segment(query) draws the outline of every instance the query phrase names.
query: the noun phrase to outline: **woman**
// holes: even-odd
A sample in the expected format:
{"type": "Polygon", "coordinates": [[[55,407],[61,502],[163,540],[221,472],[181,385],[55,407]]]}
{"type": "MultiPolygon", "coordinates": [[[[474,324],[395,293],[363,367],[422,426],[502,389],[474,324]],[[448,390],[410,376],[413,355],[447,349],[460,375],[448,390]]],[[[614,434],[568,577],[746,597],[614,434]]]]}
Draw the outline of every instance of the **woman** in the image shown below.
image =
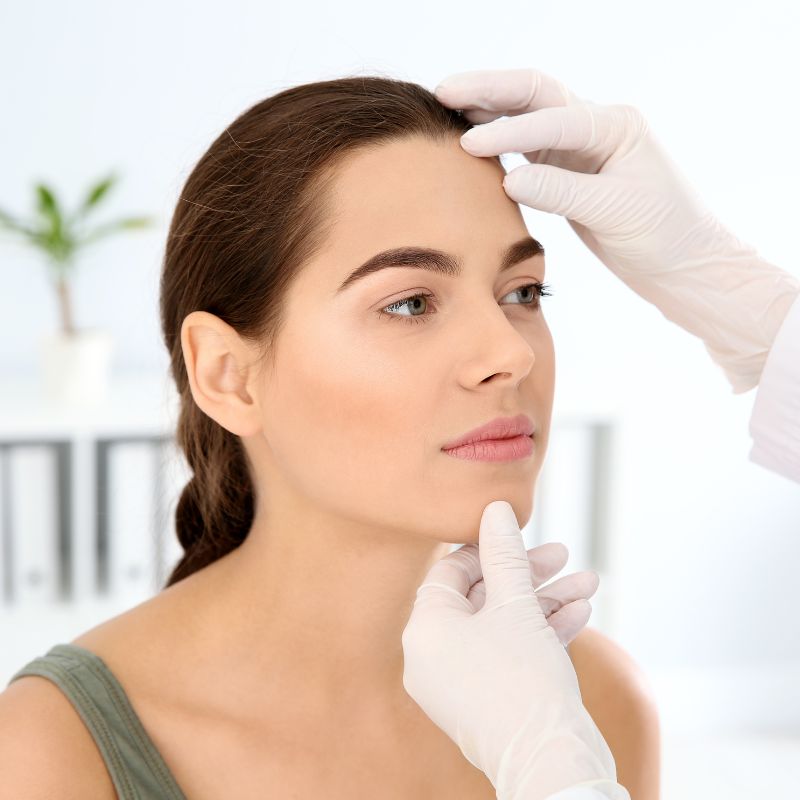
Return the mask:
{"type": "MultiPolygon", "coordinates": [[[[494,798],[491,783],[409,697],[403,688],[401,635],[423,576],[453,543],[476,542],[482,508],[498,496],[510,501],[522,525],[531,517],[534,484],[546,452],[554,391],[554,349],[539,299],[545,292],[543,248],[529,236],[518,207],[502,190],[503,167],[497,158],[475,158],[462,151],[458,138],[471,124],[418,85],[380,77],[353,77],[298,86],[279,93],[246,111],[214,142],[188,178],[171,224],[161,284],[161,322],[182,404],[176,436],[194,473],[175,510],[177,531],[185,552],[162,593],[72,640],[84,653],[84,665],[142,739],[153,790],[163,797],[494,798]],[[514,461],[490,462],[457,458],[442,446],[489,419],[523,414],[534,426],[534,451],[514,461]],[[103,664],[121,685],[109,685],[103,664]]],[[[93,737],[63,692],[42,674],[19,675],[0,697],[0,725],[7,736],[0,767],[31,798],[68,787],[75,797],[123,797],[125,750],[115,753],[101,731],[93,737]]],[[[635,800],[657,798],[657,721],[639,672],[622,650],[588,628],[569,645],[585,703],[616,757],[619,778],[635,800]]]]}

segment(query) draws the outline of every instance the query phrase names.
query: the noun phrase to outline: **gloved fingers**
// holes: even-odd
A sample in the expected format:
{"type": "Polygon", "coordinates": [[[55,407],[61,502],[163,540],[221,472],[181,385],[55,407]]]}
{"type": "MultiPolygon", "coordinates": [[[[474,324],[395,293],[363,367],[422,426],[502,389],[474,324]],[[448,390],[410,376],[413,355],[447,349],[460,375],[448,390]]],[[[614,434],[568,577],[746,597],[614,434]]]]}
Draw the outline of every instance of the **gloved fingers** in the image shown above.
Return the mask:
{"type": "Polygon", "coordinates": [[[507,153],[524,153],[529,160],[540,162],[531,155],[541,151],[569,151],[570,155],[580,157],[579,171],[595,174],[610,156],[615,153],[625,139],[637,139],[646,128],[647,122],[635,106],[617,105],[596,105],[585,104],[558,108],[546,108],[517,116],[500,119],[472,128],[463,135],[461,142],[467,152],[476,156],[492,156],[507,153]]]}
{"type": "Polygon", "coordinates": [[[446,106],[465,111],[476,109],[508,115],[513,115],[548,107],[576,104],[584,102],[561,82],[547,73],[533,68],[474,70],[453,74],[440,82],[434,90],[435,96],[446,106]]]}
{"type": "MultiPolygon", "coordinates": [[[[561,542],[550,542],[527,549],[527,556],[531,569],[531,578],[534,590],[556,574],[566,565],[569,553],[567,547],[561,542]]],[[[465,571],[468,587],[474,587],[475,583],[483,583],[478,544],[472,543],[462,547],[445,557],[450,560],[451,556],[459,567],[465,571]]]]}
{"type": "Polygon", "coordinates": [[[480,569],[476,544],[470,544],[462,547],[445,556],[432,565],[420,587],[430,582],[439,582],[450,586],[457,591],[466,596],[476,572],[480,575],[480,569]]]}
{"type": "Polygon", "coordinates": [[[563,576],[549,584],[538,589],[536,594],[544,608],[544,599],[546,598],[557,604],[556,610],[576,600],[589,598],[595,594],[599,585],[599,576],[594,570],[585,570],[563,576]]]}
{"type": "MultiPolygon", "coordinates": [[[[507,500],[495,500],[485,505],[481,518],[479,529],[478,553],[486,592],[486,603],[493,608],[498,608],[521,597],[534,597],[531,575],[531,569],[520,527],[513,506],[507,500]]],[[[540,621],[544,621],[543,613],[540,621]]]]}
{"type": "Polygon", "coordinates": [[[529,561],[531,565],[531,575],[534,590],[542,584],[563,569],[567,562],[569,554],[568,548],[562,542],[549,542],[529,549],[527,552],[529,561]]]}
{"type": "Polygon", "coordinates": [[[462,112],[463,116],[474,125],[477,124],[483,124],[494,121],[496,119],[504,115],[503,113],[494,111],[488,111],[481,109],[470,109],[462,112]]]}
{"type": "MultiPolygon", "coordinates": [[[[476,543],[470,543],[448,554],[433,565],[416,593],[419,599],[422,587],[426,585],[435,585],[439,589],[447,585],[452,590],[465,596],[476,611],[485,603],[485,586],[482,575],[478,546],[476,543]]],[[[559,542],[548,542],[527,550],[532,585],[535,589],[558,573],[567,563],[569,552],[566,546],[559,542]]],[[[553,606],[560,607],[561,603],[554,601],[553,606]]],[[[436,594],[441,598],[441,592],[436,594]]]]}
{"type": "MultiPolygon", "coordinates": [[[[568,560],[568,548],[561,542],[550,542],[532,548],[527,551],[528,560],[530,564],[531,580],[532,584],[535,589],[562,569],[568,560]]],[[[484,605],[486,592],[484,580],[480,575],[480,566],[478,563],[477,572],[478,578],[472,586],[467,596],[477,612],[484,605]]],[[[540,604],[545,615],[559,608],[562,603],[556,598],[542,603],[540,596],[540,604]]]]}
{"type": "MultiPolygon", "coordinates": [[[[477,611],[484,605],[486,592],[481,567],[478,544],[470,543],[448,554],[433,565],[418,589],[415,605],[419,606],[429,603],[444,603],[458,610],[466,608],[466,604],[458,601],[457,595],[462,595],[469,603],[472,610],[477,611]]],[[[566,565],[569,554],[568,548],[561,542],[548,542],[526,550],[532,585],[535,589],[554,576],[566,565]]],[[[559,609],[568,593],[563,591],[552,598],[545,597],[540,602],[546,614],[559,609]]],[[[562,586],[561,579],[550,586],[562,586]]]]}
{"type": "MultiPolygon", "coordinates": [[[[566,575],[535,591],[540,605],[546,617],[559,610],[565,605],[579,599],[587,599],[596,593],[599,583],[599,577],[596,572],[589,570],[566,575]]],[[[485,602],[485,587],[482,581],[478,581],[470,590],[468,598],[478,612],[485,602]]],[[[535,568],[532,563],[532,573],[535,568]]]]}
{"type": "MultiPolygon", "coordinates": [[[[506,174],[503,184],[504,191],[514,202],[527,205],[541,211],[564,216],[581,239],[596,253],[601,251],[592,230],[596,226],[600,229],[610,224],[617,217],[621,216],[620,208],[628,207],[604,202],[618,190],[619,180],[610,176],[595,175],[544,164],[529,164],[516,167],[506,174]]],[[[623,267],[618,265],[615,272],[620,273],[623,267]]],[[[629,203],[636,194],[631,190],[629,203]]]]}
{"type": "Polygon", "coordinates": [[[448,608],[457,616],[473,612],[473,608],[467,597],[470,586],[470,577],[474,570],[473,561],[477,561],[477,552],[473,553],[467,548],[478,548],[474,545],[468,545],[448,554],[434,563],[417,589],[412,616],[424,613],[427,608],[439,609],[448,608]]]}
{"type": "Polygon", "coordinates": [[[547,620],[549,625],[553,628],[564,647],[568,645],[586,625],[592,612],[591,603],[586,599],[579,599],[565,605],[560,609],[549,616],[547,620]]]}

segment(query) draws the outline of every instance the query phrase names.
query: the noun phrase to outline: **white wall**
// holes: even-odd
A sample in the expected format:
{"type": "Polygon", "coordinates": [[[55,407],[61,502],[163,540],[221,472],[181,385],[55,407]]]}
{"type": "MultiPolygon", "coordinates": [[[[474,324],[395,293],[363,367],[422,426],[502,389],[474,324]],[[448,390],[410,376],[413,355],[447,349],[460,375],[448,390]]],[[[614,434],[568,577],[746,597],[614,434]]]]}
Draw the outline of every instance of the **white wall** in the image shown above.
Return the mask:
{"type": "MultiPolygon", "coordinates": [[[[775,263],[800,276],[796,230],[798,180],[796,78],[800,71],[798,7],[787,1],[644,4],[626,0],[574,3],[340,3],[284,6],[238,0],[217,4],[141,2],[127,6],[81,0],[67,4],[5,6],[0,13],[0,208],[21,213],[31,207],[33,178],[49,179],[74,203],[90,181],[116,166],[124,176],[102,217],[153,212],[161,218],[158,229],[108,240],[86,253],[74,290],[78,324],[106,326],[117,336],[119,369],[165,370],[167,361],[158,330],[157,285],[166,230],[181,185],[197,159],[224,126],[249,105],[288,85],[356,72],[378,72],[419,82],[431,88],[446,75],[466,69],[535,66],[561,79],[579,95],[599,103],[634,103],[645,113],[661,140],[709,206],[728,225],[775,263]]],[[[602,407],[620,422],[613,515],[614,572],[599,587],[609,608],[603,626],[643,664],[664,696],[663,712],[676,726],[743,725],[800,732],[800,698],[787,679],[800,665],[795,574],[800,561],[800,487],[749,462],[747,423],[755,392],[736,397],[699,342],[673,325],[614,278],[560,218],[526,209],[530,230],[546,245],[547,277],[555,295],[544,302],[558,352],[557,407],[590,413],[602,407]]],[[[0,239],[0,370],[32,370],[37,336],[57,325],[56,305],[37,256],[0,239]]]]}

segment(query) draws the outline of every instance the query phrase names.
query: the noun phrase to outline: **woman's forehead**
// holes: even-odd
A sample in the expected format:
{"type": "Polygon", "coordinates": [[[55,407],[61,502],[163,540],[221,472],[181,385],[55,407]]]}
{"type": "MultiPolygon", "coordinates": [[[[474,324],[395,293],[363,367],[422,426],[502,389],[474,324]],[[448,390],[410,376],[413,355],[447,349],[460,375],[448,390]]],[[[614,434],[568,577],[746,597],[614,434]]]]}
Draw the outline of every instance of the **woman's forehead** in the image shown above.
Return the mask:
{"type": "Polygon", "coordinates": [[[326,204],[332,216],[329,232],[331,246],[346,251],[355,259],[364,252],[364,258],[388,247],[424,243],[444,249],[463,248],[472,237],[502,238],[503,242],[524,232],[524,224],[517,204],[507,196],[501,184],[506,171],[493,159],[475,157],[465,152],[455,136],[451,142],[435,142],[415,136],[352,153],[339,167],[329,185],[330,191],[326,204]]]}

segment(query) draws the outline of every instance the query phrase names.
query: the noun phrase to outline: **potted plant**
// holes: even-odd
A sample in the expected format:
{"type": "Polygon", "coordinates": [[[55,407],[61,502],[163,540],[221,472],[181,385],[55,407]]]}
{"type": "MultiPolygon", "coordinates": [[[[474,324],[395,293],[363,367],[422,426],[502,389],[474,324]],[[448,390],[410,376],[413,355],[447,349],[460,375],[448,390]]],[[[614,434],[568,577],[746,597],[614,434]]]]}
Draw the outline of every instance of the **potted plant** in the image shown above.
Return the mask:
{"type": "Polygon", "coordinates": [[[55,333],[41,337],[39,341],[43,384],[47,399],[74,404],[95,404],[106,400],[113,342],[110,332],[97,328],[77,328],[72,313],[70,282],[75,271],[78,253],[90,244],[119,231],[149,227],[152,220],[146,217],[130,217],[98,225],[91,230],[86,229],[86,218],[99,206],[118,179],[113,173],[91,186],[79,208],[70,214],[64,213],[52,189],[43,183],[35,184],[36,218],[29,222],[16,219],[0,209],[0,228],[19,234],[44,254],[50,278],[56,293],[60,315],[60,329],[55,333]]]}

